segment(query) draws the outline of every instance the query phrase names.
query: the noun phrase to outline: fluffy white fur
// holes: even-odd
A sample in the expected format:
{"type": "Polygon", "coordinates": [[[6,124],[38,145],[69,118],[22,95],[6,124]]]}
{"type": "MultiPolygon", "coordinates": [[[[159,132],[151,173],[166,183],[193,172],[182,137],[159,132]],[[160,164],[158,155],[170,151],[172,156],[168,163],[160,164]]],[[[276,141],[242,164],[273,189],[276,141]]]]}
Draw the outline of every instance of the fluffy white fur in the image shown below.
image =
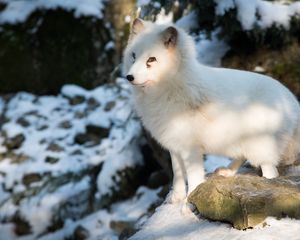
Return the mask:
{"type": "Polygon", "coordinates": [[[279,163],[292,163],[296,158],[299,152],[300,132],[300,109],[297,100],[289,90],[277,81],[267,76],[251,72],[220,68],[214,68],[202,65],[196,60],[196,53],[193,39],[182,30],[174,26],[158,25],[137,19],[133,23],[130,39],[124,55],[124,69],[125,73],[134,77],[132,83],[134,87],[136,108],[139,115],[144,125],[161,145],[170,151],[174,173],[172,201],[183,200],[199,183],[204,182],[203,154],[207,153],[223,155],[234,159],[229,171],[225,170],[219,174],[230,175],[235,173],[240,166],[246,159],[254,166],[261,167],[264,177],[271,178],[278,176],[277,167],[279,163]],[[155,57],[155,61],[148,62],[150,57],[155,57]]]}

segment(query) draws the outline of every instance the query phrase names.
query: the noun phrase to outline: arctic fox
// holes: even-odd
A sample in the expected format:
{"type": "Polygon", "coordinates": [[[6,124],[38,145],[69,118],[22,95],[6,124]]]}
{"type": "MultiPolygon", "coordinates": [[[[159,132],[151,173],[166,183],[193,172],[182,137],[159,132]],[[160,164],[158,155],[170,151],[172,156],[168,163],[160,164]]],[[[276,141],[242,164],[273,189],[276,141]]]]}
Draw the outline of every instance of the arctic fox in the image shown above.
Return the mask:
{"type": "Polygon", "coordinates": [[[227,170],[219,171],[223,175],[233,175],[247,159],[253,166],[261,167],[263,176],[267,178],[273,178],[278,176],[277,166],[281,163],[287,164],[295,161],[300,149],[300,111],[299,104],[293,94],[279,82],[267,76],[251,72],[204,66],[197,61],[194,42],[190,36],[181,29],[172,25],[159,25],[139,19],[135,19],[132,25],[130,37],[124,55],[124,71],[128,80],[133,85],[136,109],[144,125],[161,145],[170,151],[174,175],[173,184],[173,190],[169,198],[173,202],[183,200],[199,184],[204,181],[205,177],[203,163],[203,154],[216,154],[226,156],[234,160],[227,170]]]}

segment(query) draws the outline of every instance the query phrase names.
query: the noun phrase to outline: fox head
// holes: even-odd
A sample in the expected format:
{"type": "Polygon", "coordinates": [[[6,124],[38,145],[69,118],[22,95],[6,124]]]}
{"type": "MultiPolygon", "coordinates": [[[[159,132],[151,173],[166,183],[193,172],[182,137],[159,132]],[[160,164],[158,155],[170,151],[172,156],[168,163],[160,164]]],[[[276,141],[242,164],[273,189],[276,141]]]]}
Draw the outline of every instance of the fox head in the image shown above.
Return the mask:
{"type": "Polygon", "coordinates": [[[124,56],[123,72],[130,83],[139,87],[153,86],[167,79],[172,79],[179,69],[182,59],[182,55],[179,50],[179,46],[181,38],[182,31],[173,26],[163,25],[159,25],[139,19],[135,19],[132,25],[128,45],[125,51],[124,56]]]}

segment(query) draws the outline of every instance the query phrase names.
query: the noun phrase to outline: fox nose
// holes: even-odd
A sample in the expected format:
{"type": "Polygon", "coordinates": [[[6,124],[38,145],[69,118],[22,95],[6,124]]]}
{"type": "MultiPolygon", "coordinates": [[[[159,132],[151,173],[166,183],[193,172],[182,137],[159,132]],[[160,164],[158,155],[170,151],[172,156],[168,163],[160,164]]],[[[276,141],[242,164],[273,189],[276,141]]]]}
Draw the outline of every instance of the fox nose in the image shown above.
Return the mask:
{"type": "Polygon", "coordinates": [[[127,75],[126,77],[128,81],[132,82],[134,80],[134,76],[132,75],[127,75]]]}

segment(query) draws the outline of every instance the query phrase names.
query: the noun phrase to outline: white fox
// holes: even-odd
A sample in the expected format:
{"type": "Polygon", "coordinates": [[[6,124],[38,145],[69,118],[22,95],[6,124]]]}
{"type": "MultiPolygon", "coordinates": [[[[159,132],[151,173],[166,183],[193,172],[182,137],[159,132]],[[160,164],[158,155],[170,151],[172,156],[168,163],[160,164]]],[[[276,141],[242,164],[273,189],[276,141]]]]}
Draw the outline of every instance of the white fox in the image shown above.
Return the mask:
{"type": "Polygon", "coordinates": [[[134,94],[137,111],[144,125],[161,145],[170,151],[174,175],[173,190],[169,197],[172,202],[182,201],[199,184],[204,181],[205,177],[203,163],[203,154],[216,154],[226,156],[234,160],[227,170],[219,171],[223,175],[233,175],[246,159],[254,166],[262,168],[263,177],[272,178],[279,176],[276,166],[281,163],[289,164],[294,162],[299,152],[300,134],[300,112],[299,103],[291,92],[277,81],[267,76],[251,72],[220,68],[215,68],[202,65],[197,61],[194,42],[190,36],[181,29],[171,25],[159,25],[139,19],[134,19],[128,44],[124,54],[124,70],[128,79],[134,87],[134,94]]]}

